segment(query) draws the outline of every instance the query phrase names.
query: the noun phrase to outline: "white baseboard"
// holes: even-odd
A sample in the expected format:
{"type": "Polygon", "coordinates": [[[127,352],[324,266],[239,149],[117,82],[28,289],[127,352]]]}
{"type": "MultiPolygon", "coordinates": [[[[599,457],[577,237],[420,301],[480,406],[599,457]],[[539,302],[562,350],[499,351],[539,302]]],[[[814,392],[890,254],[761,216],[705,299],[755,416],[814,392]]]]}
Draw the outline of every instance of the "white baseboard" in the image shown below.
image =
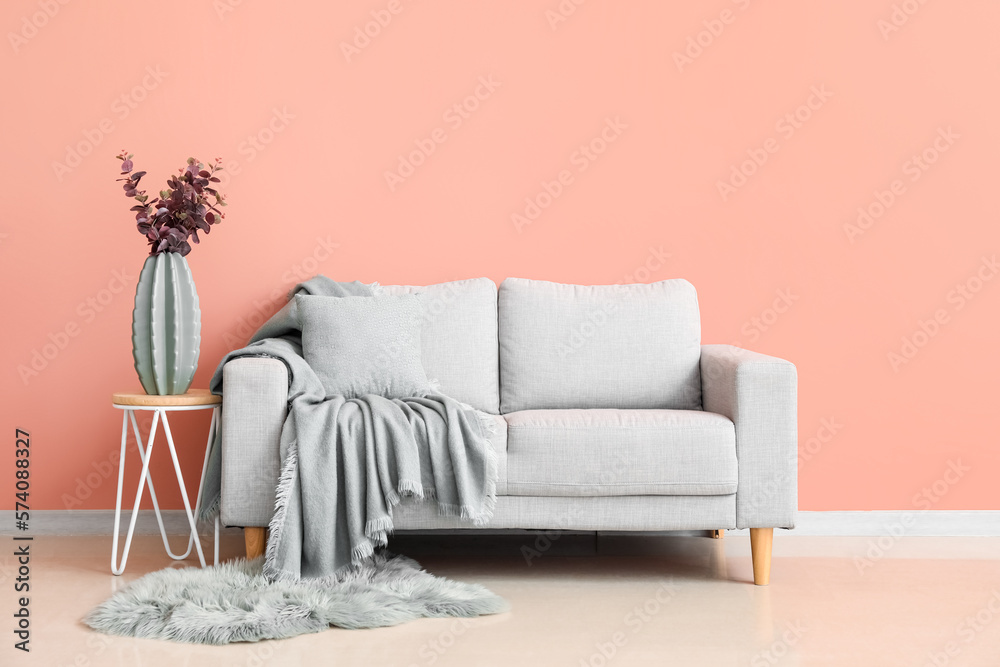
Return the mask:
{"type": "MultiPolygon", "coordinates": [[[[898,532],[898,527],[903,526],[902,534],[906,536],[994,537],[1000,535],[1000,510],[964,511],[929,510],[925,511],[799,511],[796,529],[789,531],[780,531],[780,536],[878,536],[898,532]]],[[[15,529],[13,510],[2,510],[0,514],[0,535],[28,534],[33,535],[111,535],[114,523],[114,510],[40,510],[31,512],[29,532],[21,533],[15,529]]],[[[169,535],[182,535],[187,533],[187,522],[184,510],[164,510],[163,515],[164,525],[169,535]]],[[[157,534],[158,527],[152,510],[140,510],[135,532],[140,535],[157,534]]],[[[122,534],[127,528],[130,512],[122,513],[122,534]]],[[[201,523],[199,529],[203,535],[211,532],[211,524],[201,523]]],[[[239,534],[239,528],[223,529],[223,534],[239,534]]],[[[735,530],[733,534],[745,534],[748,530],[735,530]]]]}
{"type": "MultiPolygon", "coordinates": [[[[824,536],[881,536],[895,532],[910,537],[918,536],[971,537],[1000,537],[1000,510],[912,510],[908,511],[888,510],[884,511],[799,511],[795,529],[788,531],[781,531],[781,535],[824,536]],[[900,533],[898,529],[901,525],[904,530],[900,533]]],[[[746,529],[732,532],[738,534],[750,532],[746,529]]]]}

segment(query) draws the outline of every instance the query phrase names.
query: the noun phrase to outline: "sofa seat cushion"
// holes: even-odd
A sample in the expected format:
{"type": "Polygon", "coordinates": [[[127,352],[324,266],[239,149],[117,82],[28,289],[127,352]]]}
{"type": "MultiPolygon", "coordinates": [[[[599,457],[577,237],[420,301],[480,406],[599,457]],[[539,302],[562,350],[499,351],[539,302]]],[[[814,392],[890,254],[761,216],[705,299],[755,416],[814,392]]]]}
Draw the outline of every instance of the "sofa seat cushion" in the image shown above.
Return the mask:
{"type": "Polygon", "coordinates": [[[545,496],[708,495],[735,494],[738,480],[734,423],[725,416],[694,410],[565,409],[521,411],[505,415],[507,422],[507,494],[512,495],[545,496]]]}

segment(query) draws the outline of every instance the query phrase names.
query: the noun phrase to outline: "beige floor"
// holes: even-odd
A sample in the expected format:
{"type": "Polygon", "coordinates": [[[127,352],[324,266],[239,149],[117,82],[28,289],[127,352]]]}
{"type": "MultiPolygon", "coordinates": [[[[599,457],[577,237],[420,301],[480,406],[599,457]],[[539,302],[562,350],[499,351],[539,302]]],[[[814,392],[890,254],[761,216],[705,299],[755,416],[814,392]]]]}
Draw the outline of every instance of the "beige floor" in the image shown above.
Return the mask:
{"type": "MultiPolygon", "coordinates": [[[[32,545],[32,651],[29,656],[12,649],[13,561],[6,547],[0,558],[0,651],[0,665],[92,666],[299,665],[459,665],[578,666],[633,665],[727,666],[1000,666],[1000,538],[863,538],[800,537],[778,533],[770,587],[751,586],[748,538],[734,534],[720,540],[698,537],[564,535],[547,546],[532,536],[399,538],[397,548],[420,559],[428,570],[461,580],[481,582],[511,602],[511,613],[466,621],[427,619],[393,628],[363,631],[330,630],[320,634],[261,644],[208,647],[106,637],[89,631],[79,620],[87,610],[127,582],[168,564],[158,537],[138,537],[124,577],[109,575],[109,537],[38,537],[32,545]],[[527,566],[521,546],[544,547],[527,566]]],[[[222,555],[235,555],[241,547],[238,539],[226,539],[222,555]]]]}

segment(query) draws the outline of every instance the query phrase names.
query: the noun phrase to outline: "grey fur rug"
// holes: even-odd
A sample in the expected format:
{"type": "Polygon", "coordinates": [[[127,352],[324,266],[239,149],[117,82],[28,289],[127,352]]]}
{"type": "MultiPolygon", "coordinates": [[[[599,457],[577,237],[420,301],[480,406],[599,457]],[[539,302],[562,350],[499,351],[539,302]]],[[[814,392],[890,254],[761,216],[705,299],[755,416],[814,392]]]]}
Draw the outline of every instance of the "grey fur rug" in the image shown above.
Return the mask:
{"type": "Polygon", "coordinates": [[[429,574],[410,558],[379,553],[342,577],[336,585],[309,580],[268,582],[262,574],[263,557],[250,561],[241,559],[206,568],[165,569],[143,576],[89,612],[84,621],[94,629],[107,634],[205,644],[223,644],[285,638],[322,631],[332,626],[353,629],[391,626],[422,617],[470,617],[507,611],[508,603],[480,585],[455,582],[429,574]]]}

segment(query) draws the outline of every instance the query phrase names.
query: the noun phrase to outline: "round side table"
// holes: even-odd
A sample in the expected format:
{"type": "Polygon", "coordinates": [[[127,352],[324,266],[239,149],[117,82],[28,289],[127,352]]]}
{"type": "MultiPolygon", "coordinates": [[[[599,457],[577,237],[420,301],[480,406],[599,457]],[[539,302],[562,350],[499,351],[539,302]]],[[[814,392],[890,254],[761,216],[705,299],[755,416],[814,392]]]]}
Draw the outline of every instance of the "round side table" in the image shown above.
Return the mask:
{"type": "MultiPolygon", "coordinates": [[[[207,389],[193,389],[184,394],[164,396],[133,393],[115,393],[112,397],[113,407],[123,410],[123,421],[116,504],[111,568],[113,575],[121,575],[125,569],[144,488],[148,486],[166,553],[174,560],[186,559],[194,545],[202,567],[207,566],[197,531],[197,515],[200,509],[201,494],[210,448],[219,424],[219,409],[221,405],[221,397],[210,393],[207,389]],[[190,528],[188,545],[183,554],[177,555],[171,551],[151,477],[149,473],[149,465],[158,424],[161,420],[163,426],[190,528]],[[207,410],[213,410],[198,495],[193,514],[179,463],[167,416],[168,412],[207,410]],[[128,425],[130,421],[132,426],[142,464],[142,470],[120,564],[117,562],[128,425]],[[153,411],[153,418],[146,446],[144,448],[135,415],[136,411],[153,411]]],[[[214,563],[218,564],[219,544],[219,517],[215,516],[214,563]]]]}

